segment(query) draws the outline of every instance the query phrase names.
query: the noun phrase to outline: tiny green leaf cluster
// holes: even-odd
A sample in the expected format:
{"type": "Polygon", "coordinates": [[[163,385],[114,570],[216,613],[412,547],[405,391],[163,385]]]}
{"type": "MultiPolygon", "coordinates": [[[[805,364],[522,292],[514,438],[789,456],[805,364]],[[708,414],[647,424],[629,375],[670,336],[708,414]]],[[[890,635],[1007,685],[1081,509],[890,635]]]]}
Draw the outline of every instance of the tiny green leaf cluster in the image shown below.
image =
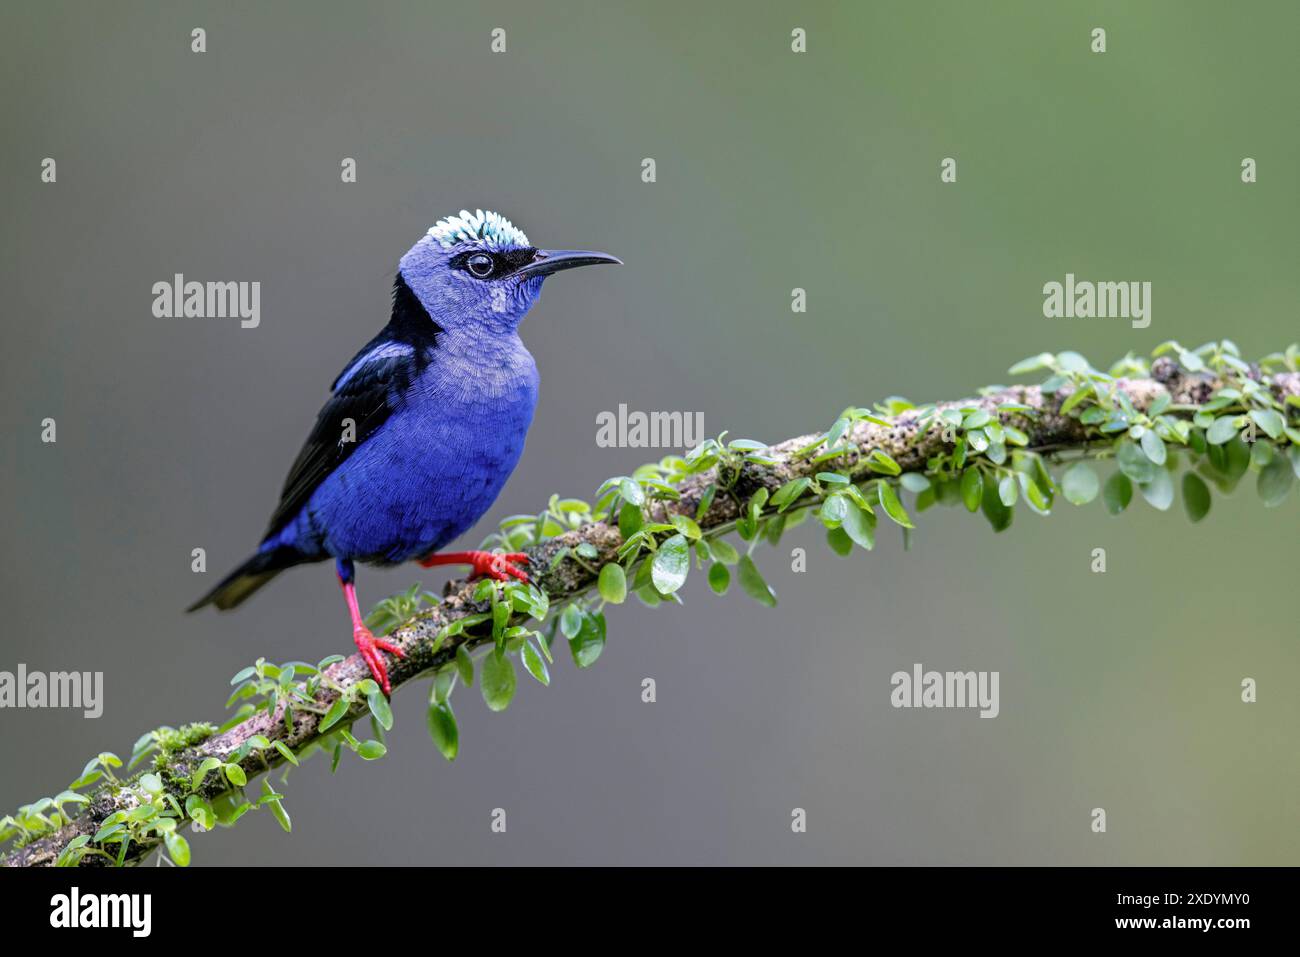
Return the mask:
{"type": "MultiPolygon", "coordinates": [[[[481,626],[490,626],[490,639],[477,664],[477,676],[483,700],[491,711],[505,711],[513,699],[517,686],[516,658],[528,674],[544,686],[551,684],[548,665],[553,663],[551,648],[554,636],[554,626],[545,634],[527,622],[544,623],[549,612],[548,596],[533,584],[518,581],[502,582],[482,578],[475,587],[473,600],[486,605],[487,610],[456,619],[440,630],[434,640],[433,651],[438,651],[449,638],[465,635],[481,626]]],[[[459,753],[459,731],[451,701],[452,694],[458,684],[472,686],[476,678],[476,662],[466,641],[457,643],[454,658],[438,669],[433,678],[427,715],[427,725],[431,738],[441,754],[450,762],[459,753]]],[[[545,536],[548,519],[545,512],[528,534],[545,536]]]]}

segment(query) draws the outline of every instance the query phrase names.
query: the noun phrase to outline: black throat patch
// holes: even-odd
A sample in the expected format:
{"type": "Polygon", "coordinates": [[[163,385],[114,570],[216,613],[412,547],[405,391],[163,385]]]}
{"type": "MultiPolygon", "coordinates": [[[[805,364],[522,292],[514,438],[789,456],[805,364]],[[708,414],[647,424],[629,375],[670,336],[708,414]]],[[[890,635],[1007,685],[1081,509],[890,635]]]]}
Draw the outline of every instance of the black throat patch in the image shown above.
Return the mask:
{"type": "Polygon", "coordinates": [[[444,331],[436,322],[425,308],[399,271],[396,275],[392,297],[392,314],[384,337],[390,340],[407,343],[418,348],[432,348],[436,343],[436,336],[444,331]]]}

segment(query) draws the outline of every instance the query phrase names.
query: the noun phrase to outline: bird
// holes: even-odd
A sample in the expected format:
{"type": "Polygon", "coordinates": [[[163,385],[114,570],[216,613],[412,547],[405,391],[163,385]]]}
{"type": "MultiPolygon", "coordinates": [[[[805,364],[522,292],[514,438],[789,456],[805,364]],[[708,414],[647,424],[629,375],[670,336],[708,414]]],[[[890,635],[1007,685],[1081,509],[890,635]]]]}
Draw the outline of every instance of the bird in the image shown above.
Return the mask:
{"type": "Polygon", "coordinates": [[[529,582],[524,553],[499,554],[480,550],[441,552],[489,510],[519,461],[538,398],[539,372],[517,329],[537,300],[547,276],[581,266],[622,263],[617,257],[595,251],[537,248],[504,215],[479,209],[440,219],[401,257],[394,280],[389,322],[344,366],[284,482],[280,497],[256,552],[187,610],[191,613],[211,604],[222,611],[238,606],[282,572],[294,566],[333,560],[352,625],[354,643],[385,695],[392,693],[384,652],[405,657],[399,646],[373,634],[365,625],[356,594],[356,563],[386,567],[414,560],[425,567],[467,563],[475,576],[529,582]]]}

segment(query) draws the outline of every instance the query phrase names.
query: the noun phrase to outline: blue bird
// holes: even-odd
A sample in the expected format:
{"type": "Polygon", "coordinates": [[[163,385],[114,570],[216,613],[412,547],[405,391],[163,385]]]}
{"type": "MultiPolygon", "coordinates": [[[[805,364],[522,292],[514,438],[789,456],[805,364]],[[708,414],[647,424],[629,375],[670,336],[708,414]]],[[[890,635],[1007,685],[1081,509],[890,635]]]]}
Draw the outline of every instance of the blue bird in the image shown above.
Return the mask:
{"type": "Polygon", "coordinates": [[[286,568],[333,558],[350,614],[355,644],[386,695],[392,690],[381,651],[402,655],[397,645],[376,637],[365,627],[355,594],[355,562],[390,566],[412,560],[424,565],[469,564],[475,575],[527,581],[526,555],[467,551],[437,553],[469,528],[490,508],[519,460],[536,405],[539,378],[534,360],[518,336],[518,325],[537,300],[546,277],[563,269],[621,261],[604,253],[533,248],[524,233],[496,212],[462,212],[440,221],[399,260],[389,323],[344,367],[286,479],[279,501],[257,552],[187,610],[194,611],[211,603],[223,611],[237,606],[286,568]]]}

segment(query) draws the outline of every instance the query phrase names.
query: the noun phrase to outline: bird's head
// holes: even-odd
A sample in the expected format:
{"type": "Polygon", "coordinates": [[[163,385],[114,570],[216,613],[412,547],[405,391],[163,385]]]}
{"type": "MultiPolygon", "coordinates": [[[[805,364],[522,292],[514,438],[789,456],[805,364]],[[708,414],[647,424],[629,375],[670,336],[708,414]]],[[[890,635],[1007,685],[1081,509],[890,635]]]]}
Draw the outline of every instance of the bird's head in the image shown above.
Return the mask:
{"type": "Polygon", "coordinates": [[[546,277],[561,270],[600,263],[621,263],[617,258],[600,252],[540,249],[531,245],[525,234],[504,217],[494,212],[461,210],[461,214],[438,221],[401,259],[399,273],[437,324],[443,328],[500,333],[513,332],[536,300],[546,277]]]}

